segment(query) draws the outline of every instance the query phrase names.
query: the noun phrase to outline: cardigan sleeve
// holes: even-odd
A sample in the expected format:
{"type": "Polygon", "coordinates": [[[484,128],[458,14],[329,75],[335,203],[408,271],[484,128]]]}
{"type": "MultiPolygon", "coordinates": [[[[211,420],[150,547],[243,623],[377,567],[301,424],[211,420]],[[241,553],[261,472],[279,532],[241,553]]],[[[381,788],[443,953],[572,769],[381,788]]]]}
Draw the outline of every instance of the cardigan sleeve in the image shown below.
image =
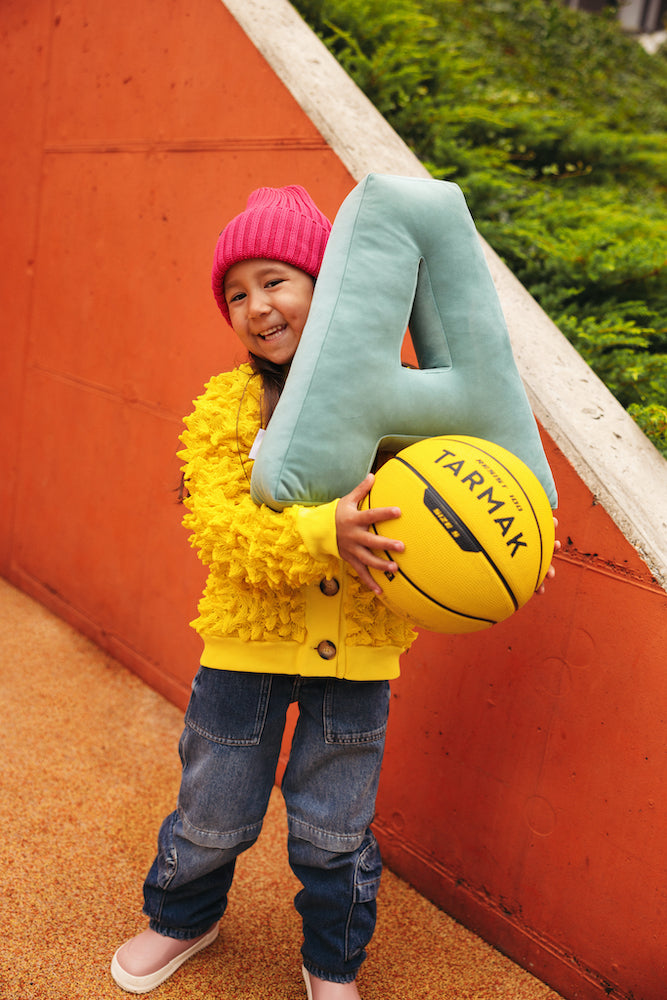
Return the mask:
{"type": "Polygon", "coordinates": [[[259,399],[257,386],[242,369],[215,377],[208,383],[204,394],[196,400],[194,412],[185,420],[186,429],[180,437],[184,447],[179,453],[188,494],[184,502],[188,510],[183,522],[190,531],[190,544],[197,549],[202,562],[235,578],[242,578],[252,585],[300,587],[324,576],[333,576],[339,569],[334,520],[336,502],[318,507],[293,506],[279,512],[255,504],[250,495],[251,460],[247,457],[259,425],[259,399]]]}

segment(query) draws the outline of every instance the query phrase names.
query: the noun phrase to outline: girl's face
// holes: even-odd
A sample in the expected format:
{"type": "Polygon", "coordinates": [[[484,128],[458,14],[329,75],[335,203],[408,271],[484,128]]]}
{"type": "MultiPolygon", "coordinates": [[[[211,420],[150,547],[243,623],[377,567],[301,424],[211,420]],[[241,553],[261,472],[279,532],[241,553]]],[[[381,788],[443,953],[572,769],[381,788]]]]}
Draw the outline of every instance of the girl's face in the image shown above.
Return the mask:
{"type": "Polygon", "coordinates": [[[227,271],[224,280],[224,292],[233,329],[247,350],[278,365],[288,364],[294,357],[308,314],[315,285],[310,275],[289,264],[273,260],[257,258],[238,262],[227,271]]]}

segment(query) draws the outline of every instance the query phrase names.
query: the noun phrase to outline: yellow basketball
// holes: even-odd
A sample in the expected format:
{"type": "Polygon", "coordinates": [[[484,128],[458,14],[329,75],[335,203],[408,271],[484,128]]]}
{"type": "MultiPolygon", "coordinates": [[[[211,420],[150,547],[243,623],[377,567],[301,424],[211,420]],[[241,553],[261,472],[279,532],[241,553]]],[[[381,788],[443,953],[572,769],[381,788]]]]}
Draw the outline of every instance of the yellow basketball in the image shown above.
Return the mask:
{"type": "Polygon", "coordinates": [[[518,458],[497,444],[471,437],[452,435],[425,439],[406,448],[380,468],[364,507],[399,506],[401,518],[374,526],[375,532],[404,541],[406,550],[401,555],[383,553],[399,565],[397,574],[370,571],[383,589],[383,599],[391,609],[417,626],[436,632],[463,633],[481,630],[504,620],[525,604],[544,580],[554,549],[554,517],[545,491],[532,471],[518,458]]]}

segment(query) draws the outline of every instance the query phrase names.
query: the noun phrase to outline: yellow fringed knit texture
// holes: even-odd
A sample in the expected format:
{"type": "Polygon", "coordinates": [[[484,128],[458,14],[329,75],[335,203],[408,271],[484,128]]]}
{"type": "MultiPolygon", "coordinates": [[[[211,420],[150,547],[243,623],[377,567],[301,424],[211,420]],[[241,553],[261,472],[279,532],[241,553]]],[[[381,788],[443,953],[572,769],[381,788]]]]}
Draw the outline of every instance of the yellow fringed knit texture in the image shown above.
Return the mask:
{"type": "MultiPolygon", "coordinates": [[[[189,494],[184,501],[189,511],[182,522],[191,531],[190,542],[210,571],[198,609],[199,617],[191,624],[199,634],[252,641],[303,640],[305,636],[305,599],[301,589],[318,580],[340,574],[341,562],[334,554],[316,560],[307,549],[297,525],[300,507],[290,507],[279,513],[254,503],[250,495],[250,479],[253,463],[248,456],[260,425],[261,381],[248,365],[213,377],[207,384],[205,393],[195,401],[195,410],[185,421],[186,429],[180,438],[184,447],[179,453],[189,494]]],[[[406,623],[398,618],[350,573],[345,604],[346,641],[353,645],[408,647],[416,635],[406,623]]]]}

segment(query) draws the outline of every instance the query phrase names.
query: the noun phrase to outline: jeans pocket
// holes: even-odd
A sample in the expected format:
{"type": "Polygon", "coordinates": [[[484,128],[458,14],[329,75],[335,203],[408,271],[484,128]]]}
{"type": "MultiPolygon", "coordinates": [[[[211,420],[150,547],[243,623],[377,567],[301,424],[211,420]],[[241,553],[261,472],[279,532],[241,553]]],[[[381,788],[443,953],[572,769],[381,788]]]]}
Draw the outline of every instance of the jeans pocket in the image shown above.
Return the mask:
{"type": "Polygon", "coordinates": [[[358,744],[384,740],[389,712],[390,690],[388,681],[350,681],[330,679],[327,683],[324,699],[324,730],[325,742],[331,744],[358,744]]]}
{"type": "Polygon", "coordinates": [[[157,885],[162,890],[168,889],[177,872],[178,861],[173,831],[177,814],[173,813],[164,820],[159,833],[158,844],[158,855],[154,866],[157,885]]]}
{"type": "Polygon", "coordinates": [[[380,851],[374,836],[371,841],[361,852],[359,856],[355,874],[355,901],[365,903],[376,899],[379,889],[382,871],[382,863],[380,851]]]}
{"type": "Polygon", "coordinates": [[[260,743],[267,716],[272,679],[270,675],[216,669],[201,667],[193,681],[191,697],[185,716],[185,725],[203,738],[218,744],[233,746],[255,746],[260,743]]]}
{"type": "Polygon", "coordinates": [[[366,845],[361,848],[355,868],[354,883],[354,900],[347,920],[345,950],[345,956],[348,961],[357,961],[365,954],[364,950],[374,930],[377,905],[376,901],[381,879],[382,865],[380,850],[373,834],[369,831],[366,845]]]}

